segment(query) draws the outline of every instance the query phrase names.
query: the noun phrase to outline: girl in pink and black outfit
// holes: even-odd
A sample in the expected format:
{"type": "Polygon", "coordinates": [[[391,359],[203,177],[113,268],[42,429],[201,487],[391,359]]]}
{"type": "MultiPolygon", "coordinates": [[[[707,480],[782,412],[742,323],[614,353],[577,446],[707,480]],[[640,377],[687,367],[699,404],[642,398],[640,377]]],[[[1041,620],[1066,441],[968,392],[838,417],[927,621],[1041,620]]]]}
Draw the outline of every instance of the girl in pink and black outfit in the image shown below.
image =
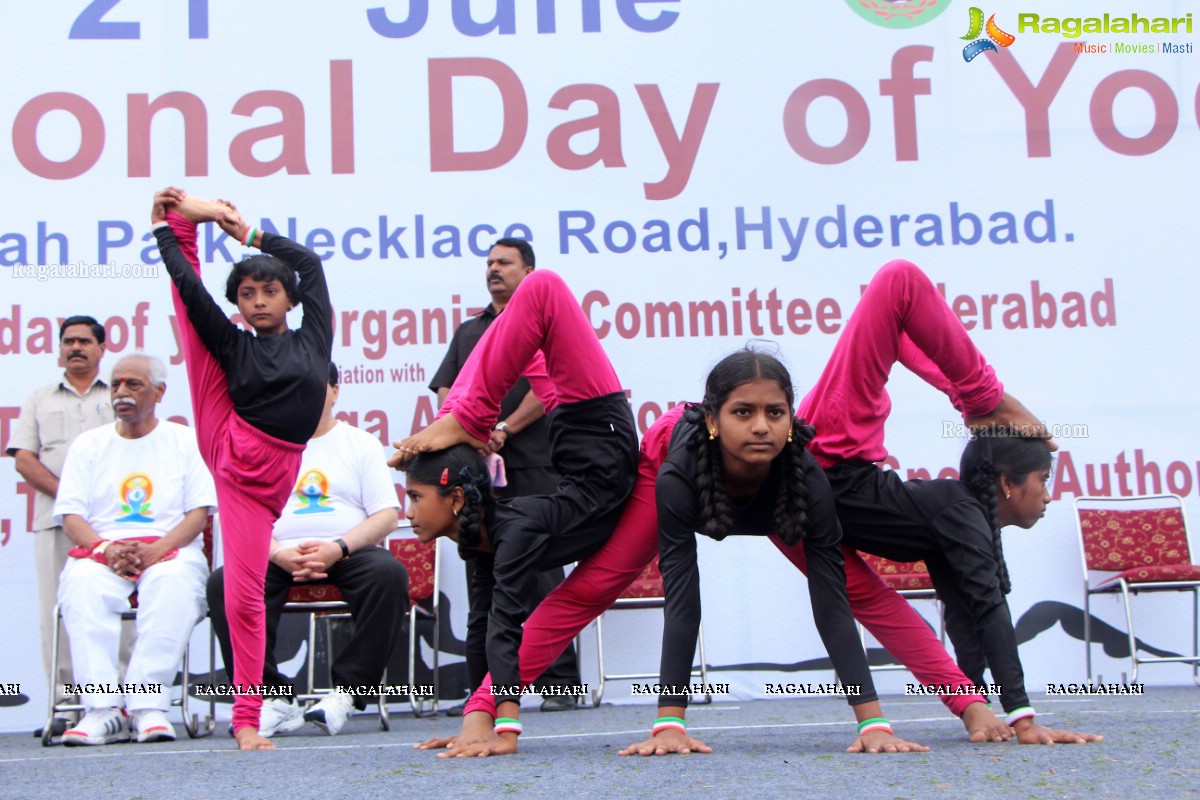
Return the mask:
{"type": "Polygon", "coordinates": [[[252,690],[261,685],[265,646],[264,582],[272,529],[296,481],[304,446],[316,429],[323,409],[332,343],[332,309],[320,259],[312,251],[284,237],[246,225],[232,206],[194,199],[176,188],[157,193],[151,216],[163,261],[173,281],[172,295],[187,368],[198,442],[204,459],[215,479],[222,532],[227,607],[235,664],[234,684],[249,692],[235,696],[232,724],[240,749],[273,749],[271,742],[257,735],[262,698],[252,690]],[[196,246],[196,222],[215,221],[231,236],[266,253],[235,264],[227,282],[226,296],[256,330],[253,335],[232,322],[203,286],[196,246]],[[296,304],[304,305],[301,326],[289,331],[285,313],[296,304]]]}
{"type": "Polygon", "coordinates": [[[856,549],[902,562],[924,560],[944,608],[946,624],[961,668],[975,685],[982,685],[985,667],[1001,687],[1000,701],[1019,742],[1028,744],[1081,743],[1103,737],[1046,728],[1037,723],[1026,690],[1007,596],[1011,586],[1001,547],[1000,528],[1009,524],[1028,529],[1040,519],[1050,498],[1046,488],[1050,475],[1052,445],[1041,422],[1008,394],[953,312],[927,276],[910,261],[896,260],[884,265],[870,282],[815,386],[801,402],[798,412],[817,429],[810,449],[825,470],[834,493],[845,542],[856,549]],[[898,362],[946,395],[976,433],[961,457],[960,480],[903,480],[894,472],[875,466],[887,457],[883,428],[892,406],[885,387],[892,367],[898,362]]]}

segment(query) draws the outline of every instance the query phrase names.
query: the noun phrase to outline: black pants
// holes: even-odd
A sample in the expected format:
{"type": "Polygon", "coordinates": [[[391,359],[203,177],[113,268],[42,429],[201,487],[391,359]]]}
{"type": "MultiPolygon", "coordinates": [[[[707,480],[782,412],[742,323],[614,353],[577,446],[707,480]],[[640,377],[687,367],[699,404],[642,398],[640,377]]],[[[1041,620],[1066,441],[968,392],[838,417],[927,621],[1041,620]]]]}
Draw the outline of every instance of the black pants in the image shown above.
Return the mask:
{"type": "MultiPolygon", "coordinates": [[[[508,463],[506,467],[507,486],[497,491],[497,495],[502,498],[553,494],[558,484],[558,475],[552,467],[515,467],[508,463]]],[[[575,646],[571,642],[563,652],[546,670],[534,685],[535,690],[541,691],[542,687],[559,687],[576,686],[582,683],[575,646]]],[[[478,688],[487,672],[486,649],[482,638],[476,647],[469,647],[466,656],[470,692],[478,688]]],[[[555,567],[539,572],[535,602],[539,603],[564,580],[565,574],[562,567],[555,567]]],[[[465,562],[467,587],[472,584],[475,563],[472,559],[465,562]]]]}
{"type": "Polygon", "coordinates": [[[895,473],[860,462],[844,462],[826,470],[836,501],[844,542],[855,549],[901,562],[925,560],[935,589],[945,608],[946,629],[955,648],[956,660],[968,679],[982,685],[984,668],[990,668],[994,681],[1002,686],[1001,700],[1006,711],[1029,705],[1010,610],[999,583],[999,568],[992,542],[992,529],[984,508],[959,482],[946,480],[904,481],[895,473]]]}
{"type": "MultiPolygon", "coordinates": [[[[494,684],[510,691],[520,683],[518,656],[522,625],[536,606],[537,573],[579,561],[598,551],[611,536],[633,486],[636,474],[637,448],[636,430],[628,402],[621,392],[560,406],[553,411],[549,422],[552,463],[561,477],[555,492],[548,496],[520,497],[495,503],[486,522],[493,553],[477,556],[477,570],[471,585],[472,614],[468,626],[468,642],[474,647],[485,630],[487,660],[494,684]],[[485,626],[480,616],[488,609],[485,626]]],[[[498,703],[509,697],[497,692],[498,703]]]]}
{"type": "MultiPolygon", "coordinates": [[[[329,568],[327,582],[338,587],[351,609],[353,630],[348,641],[331,663],[331,673],[335,686],[376,686],[381,680],[391,655],[400,621],[408,609],[408,575],[403,565],[385,548],[372,547],[353,552],[348,559],[336,562],[329,568]]],[[[266,648],[263,677],[265,685],[291,686],[291,681],[279,672],[275,655],[277,629],[289,591],[295,584],[290,573],[272,563],[268,567],[265,584],[266,626],[266,648]]],[[[213,572],[207,583],[207,595],[212,625],[220,646],[227,673],[233,675],[233,662],[228,623],[225,612],[222,568],[213,572]]],[[[363,709],[368,698],[355,696],[356,705],[363,709]]]]}

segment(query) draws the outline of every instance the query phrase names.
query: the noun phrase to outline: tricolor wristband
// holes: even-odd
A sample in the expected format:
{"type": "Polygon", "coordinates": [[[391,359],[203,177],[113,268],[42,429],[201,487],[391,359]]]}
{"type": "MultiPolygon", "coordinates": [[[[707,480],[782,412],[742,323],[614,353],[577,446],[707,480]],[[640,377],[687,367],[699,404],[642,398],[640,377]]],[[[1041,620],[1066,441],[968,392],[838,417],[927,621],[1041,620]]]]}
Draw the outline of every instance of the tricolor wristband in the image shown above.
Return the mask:
{"type": "Polygon", "coordinates": [[[886,731],[889,735],[894,733],[889,720],[881,717],[866,719],[858,723],[857,730],[860,736],[868,731],[877,730],[886,731]]]}
{"type": "Polygon", "coordinates": [[[1031,706],[1026,706],[1018,708],[1007,714],[1005,721],[1007,725],[1011,727],[1019,720],[1029,718],[1033,718],[1037,714],[1031,706]]]}
{"type": "Polygon", "coordinates": [[[506,732],[511,732],[521,736],[523,730],[523,725],[518,719],[512,718],[496,718],[494,725],[494,733],[498,734],[506,732]]]}
{"type": "Polygon", "coordinates": [[[258,232],[258,227],[252,225],[248,230],[246,237],[243,239],[242,244],[247,247],[251,246],[258,232]]]}
{"type": "Polygon", "coordinates": [[[662,731],[670,729],[678,730],[686,734],[686,722],[683,718],[677,717],[660,717],[656,719],[652,729],[652,736],[662,731]]]}

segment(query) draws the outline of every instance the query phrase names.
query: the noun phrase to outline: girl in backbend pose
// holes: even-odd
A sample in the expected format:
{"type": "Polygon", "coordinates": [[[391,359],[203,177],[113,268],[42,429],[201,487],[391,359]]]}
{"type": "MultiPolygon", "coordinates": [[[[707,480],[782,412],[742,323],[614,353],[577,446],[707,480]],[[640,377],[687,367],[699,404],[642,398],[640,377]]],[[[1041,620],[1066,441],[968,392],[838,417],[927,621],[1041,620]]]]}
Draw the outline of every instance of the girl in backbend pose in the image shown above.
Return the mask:
{"type": "Polygon", "coordinates": [[[1040,421],[1008,394],[930,279],[909,261],[896,260],[882,267],[868,286],[816,384],[800,404],[800,411],[818,430],[810,448],[825,470],[834,492],[846,543],[857,549],[899,561],[925,560],[945,612],[946,624],[961,668],[976,685],[982,685],[985,664],[1001,688],[1000,701],[1020,743],[1072,743],[1099,740],[1098,736],[1045,728],[1036,722],[1027,696],[1010,612],[1005,596],[1010,588],[999,537],[1001,526],[1033,527],[1051,500],[1047,491],[1053,445],[1040,421]],[[891,407],[885,383],[895,362],[900,362],[947,395],[978,435],[970,441],[962,457],[960,480],[903,481],[896,473],[874,466],[888,456],[883,442],[884,424],[891,407]]]}
{"type": "Polygon", "coordinates": [[[274,749],[273,743],[257,734],[262,697],[254,691],[261,684],[265,647],[264,581],[272,529],[294,485],[305,445],[316,429],[323,408],[332,341],[332,310],[320,258],[293,241],[246,224],[233,206],[196,199],[170,187],[155,195],[151,217],[163,261],[173,281],[173,299],[184,352],[200,450],[216,482],[225,564],[225,592],[234,657],[234,684],[244,692],[234,696],[233,729],[240,749],[274,749]],[[232,322],[201,284],[196,243],[196,223],[214,221],[238,241],[264,251],[232,266],[225,294],[255,331],[251,334],[232,322]],[[301,303],[304,315],[299,329],[289,330],[286,311],[301,303]]]}
{"type": "Polygon", "coordinates": [[[536,270],[523,279],[502,314],[490,326],[466,362],[441,408],[442,415],[424,430],[400,443],[392,465],[407,467],[408,512],[415,534],[425,542],[445,534],[457,541],[463,556],[476,558],[468,632],[468,648],[483,639],[502,716],[515,719],[521,691],[517,657],[522,625],[533,608],[530,603],[539,571],[587,558],[608,540],[634,481],[638,444],[631,410],[615,373],[594,332],[566,284],[555,273],[536,270]],[[498,415],[500,401],[522,373],[530,378],[531,386],[548,411],[552,463],[561,478],[556,494],[491,501],[488,472],[474,448],[485,448],[498,415]]]}

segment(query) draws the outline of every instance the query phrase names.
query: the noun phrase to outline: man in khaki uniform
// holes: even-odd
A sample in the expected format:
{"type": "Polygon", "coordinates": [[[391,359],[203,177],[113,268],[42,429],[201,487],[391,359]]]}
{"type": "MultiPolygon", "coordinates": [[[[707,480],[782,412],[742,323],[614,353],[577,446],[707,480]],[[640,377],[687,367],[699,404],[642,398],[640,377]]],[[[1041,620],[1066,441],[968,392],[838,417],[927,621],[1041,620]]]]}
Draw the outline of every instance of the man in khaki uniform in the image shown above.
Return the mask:
{"type": "MultiPolygon", "coordinates": [[[[81,432],[115,421],[108,386],[99,376],[99,363],[105,351],[105,330],[93,317],[80,315],[67,318],[60,327],[60,363],[65,369],[63,377],[32,392],[23,404],[19,421],[6,452],[15,458],[17,471],[36,491],[33,520],[30,529],[35,537],[35,563],[38,585],[43,661],[48,684],[60,700],[64,683],[73,683],[70,649],[65,634],[61,637],[58,665],[51,665],[51,646],[54,629],[53,611],[58,590],[59,576],[67,560],[72,543],[61,527],[55,525],[53,511],[59,480],[69,447],[81,432]]],[[[66,728],[67,720],[55,721],[55,728],[66,728]]]]}

